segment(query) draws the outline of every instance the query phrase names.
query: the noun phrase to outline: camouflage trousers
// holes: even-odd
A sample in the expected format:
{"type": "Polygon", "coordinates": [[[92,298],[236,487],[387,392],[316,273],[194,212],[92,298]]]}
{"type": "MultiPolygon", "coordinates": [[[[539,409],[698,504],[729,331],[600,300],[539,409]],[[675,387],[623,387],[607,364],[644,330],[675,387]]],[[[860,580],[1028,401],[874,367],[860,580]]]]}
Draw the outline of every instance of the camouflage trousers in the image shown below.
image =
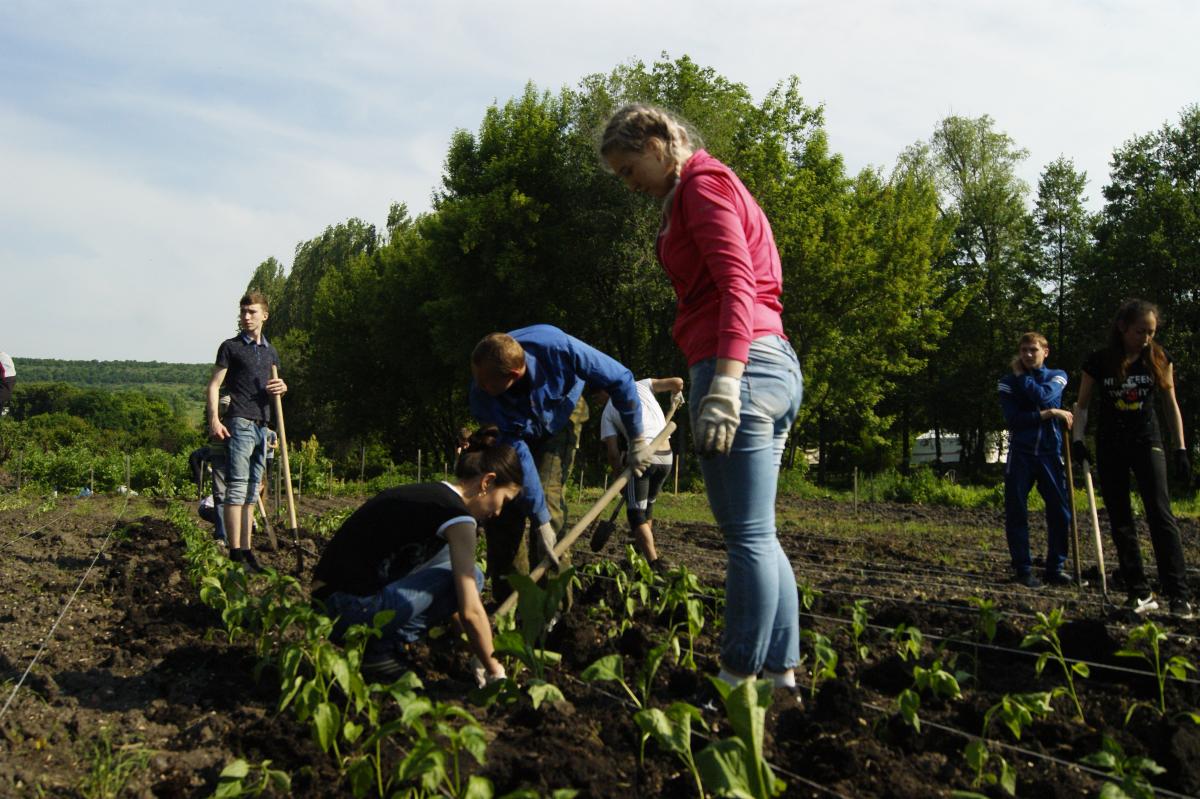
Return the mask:
{"type": "MultiPolygon", "coordinates": [[[[552,525],[559,540],[568,531],[565,489],[569,482],[582,427],[589,417],[589,409],[582,396],[565,426],[555,434],[528,444],[538,471],[552,525]]],[[[529,524],[520,502],[508,503],[498,518],[486,524],[487,577],[491,583],[493,598],[502,602],[512,591],[504,576],[514,572],[528,575],[530,571],[530,552],[540,554],[540,546],[535,525],[529,524]]],[[[568,554],[559,561],[564,570],[570,561],[568,554]]]]}

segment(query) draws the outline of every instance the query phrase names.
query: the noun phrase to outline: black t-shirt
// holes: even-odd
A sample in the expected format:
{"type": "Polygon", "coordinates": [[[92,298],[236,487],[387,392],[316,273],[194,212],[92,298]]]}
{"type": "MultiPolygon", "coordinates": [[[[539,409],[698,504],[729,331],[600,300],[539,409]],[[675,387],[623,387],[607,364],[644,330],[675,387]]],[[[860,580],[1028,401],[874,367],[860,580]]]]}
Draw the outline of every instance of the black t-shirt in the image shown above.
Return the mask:
{"type": "MultiPolygon", "coordinates": [[[[1096,381],[1096,392],[1100,402],[1098,429],[1098,444],[1135,442],[1161,444],[1162,438],[1155,409],[1156,387],[1152,373],[1148,369],[1145,353],[1127,368],[1124,380],[1119,383],[1108,350],[1097,350],[1090,354],[1083,366],[1083,371],[1096,381]]],[[[1167,363],[1172,363],[1168,354],[1167,363]]]]}
{"type": "Polygon", "coordinates": [[[457,492],[446,483],[423,483],[402,486],[386,490],[372,498],[347,518],[325,549],[313,573],[313,578],[326,584],[322,595],[338,591],[361,596],[373,595],[390,583],[407,574],[436,555],[446,543],[444,530],[456,523],[476,523],[457,492]]]}
{"type": "Polygon", "coordinates": [[[272,399],[264,387],[271,376],[271,366],[280,367],[280,361],[277,353],[264,336],[258,345],[240,334],[225,341],[220,345],[215,362],[218,367],[228,369],[223,384],[231,399],[223,418],[239,417],[254,421],[270,422],[272,417],[272,399]]]}

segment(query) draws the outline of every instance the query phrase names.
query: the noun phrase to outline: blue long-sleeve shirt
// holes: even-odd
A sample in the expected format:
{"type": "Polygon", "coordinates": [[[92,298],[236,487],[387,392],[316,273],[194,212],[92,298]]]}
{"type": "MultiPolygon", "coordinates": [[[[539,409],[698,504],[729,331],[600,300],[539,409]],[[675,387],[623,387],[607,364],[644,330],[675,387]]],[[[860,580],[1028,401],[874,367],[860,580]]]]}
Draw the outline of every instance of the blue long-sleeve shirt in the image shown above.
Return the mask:
{"type": "Polygon", "coordinates": [[[527,514],[539,524],[551,521],[544,493],[529,444],[553,435],[566,425],[585,387],[607,390],[632,440],[642,435],[640,404],[632,372],[614,359],[551,325],[534,325],[509,332],[525,351],[527,375],[501,395],[492,397],[472,381],[469,392],[470,411],[481,423],[498,425],[500,432],[499,440],[514,447],[525,474],[522,497],[527,514]]]}
{"type": "Polygon", "coordinates": [[[1025,453],[1042,454],[1062,451],[1061,426],[1053,417],[1042,421],[1041,410],[1061,407],[1062,395],[1069,379],[1065,371],[1043,367],[1021,375],[1007,374],[999,380],[998,389],[1001,406],[1010,434],[1010,448],[1025,453]]]}

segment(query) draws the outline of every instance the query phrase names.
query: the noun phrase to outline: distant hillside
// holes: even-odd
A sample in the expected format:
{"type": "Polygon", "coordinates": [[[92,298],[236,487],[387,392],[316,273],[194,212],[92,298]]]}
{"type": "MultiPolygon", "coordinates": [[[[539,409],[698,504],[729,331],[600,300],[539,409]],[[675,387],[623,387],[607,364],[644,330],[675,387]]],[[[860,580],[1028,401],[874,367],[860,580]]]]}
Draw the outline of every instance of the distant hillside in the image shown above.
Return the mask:
{"type": "Polygon", "coordinates": [[[213,368],[211,364],[194,364],[130,361],[83,361],[48,359],[30,359],[14,357],[18,380],[18,392],[23,384],[50,382],[65,383],[75,387],[114,390],[136,390],[152,397],[164,399],[193,425],[199,425],[203,418],[204,391],[213,368]]]}
{"type": "Polygon", "coordinates": [[[82,387],[115,387],[128,388],[154,385],[177,386],[195,386],[202,389],[211,374],[212,364],[193,364],[129,361],[83,361],[48,359],[27,359],[14,357],[18,377],[24,382],[63,382],[82,387]]]}

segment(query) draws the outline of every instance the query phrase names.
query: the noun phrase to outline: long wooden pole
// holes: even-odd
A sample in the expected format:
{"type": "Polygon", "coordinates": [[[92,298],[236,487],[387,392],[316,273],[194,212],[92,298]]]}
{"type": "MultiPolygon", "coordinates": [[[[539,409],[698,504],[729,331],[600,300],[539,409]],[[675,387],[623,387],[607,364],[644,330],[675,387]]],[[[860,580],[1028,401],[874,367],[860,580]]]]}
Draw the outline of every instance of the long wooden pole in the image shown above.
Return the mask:
{"type": "Polygon", "coordinates": [[[1090,515],[1092,527],[1103,596],[1107,600],[1108,596],[1105,565],[1100,527],[1093,484],[1090,469],[1090,464],[1085,460],[1082,465],[1086,490],[1089,502],[1090,515]]]}
{"type": "MultiPolygon", "coordinates": [[[[300,543],[290,471],[289,452],[286,435],[281,395],[273,395],[274,403],[274,410],[278,427],[279,445],[282,460],[281,464],[284,477],[289,518],[289,529],[293,537],[297,559],[297,574],[301,574],[303,570],[303,550],[300,543]]],[[[272,365],[271,371],[272,379],[278,379],[278,371],[276,366],[272,365]]]]}
{"type": "Polygon", "coordinates": [[[1079,529],[1075,497],[1071,445],[1071,438],[1069,429],[1063,426],[1064,440],[1067,488],[1072,524],[1073,544],[1073,559],[1077,586],[1082,590],[1083,585],[1079,552],[1080,544],[1079,529]]]}

